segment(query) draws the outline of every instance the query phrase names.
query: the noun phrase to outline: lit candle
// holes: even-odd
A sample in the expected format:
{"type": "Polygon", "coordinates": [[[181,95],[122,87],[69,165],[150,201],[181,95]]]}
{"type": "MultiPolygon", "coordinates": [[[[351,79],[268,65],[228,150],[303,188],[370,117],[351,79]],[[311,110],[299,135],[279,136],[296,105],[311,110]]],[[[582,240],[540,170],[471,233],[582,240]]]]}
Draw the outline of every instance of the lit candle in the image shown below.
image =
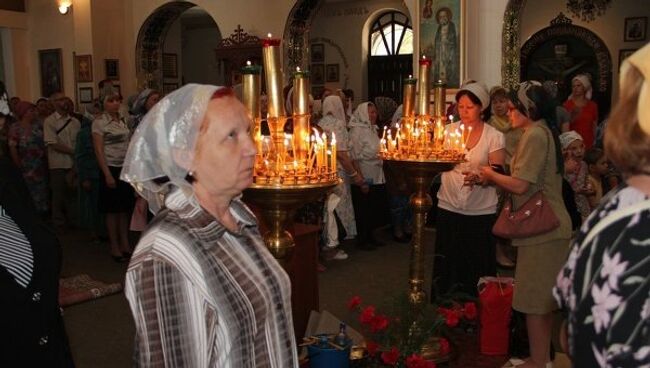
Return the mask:
{"type": "Polygon", "coordinates": [[[430,59],[427,59],[424,54],[422,58],[419,62],[419,71],[418,78],[419,76],[418,101],[418,107],[417,115],[428,116],[429,114],[430,93],[429,86],[429,75],[431,64],[432,64],[430,59]]]}
{"type": "Polygon", "coordinates": [[[331,149],[332,153],[332,172],[336,172],[337,170],[337,145],[336,138],[334,133],[332,133],[331,149]]]}
{"type": "Polygon", "coordinates": [[[439,80],[434,83],[433,87],[434,93],[434,107],[433,116],[445,116],[446,98],[446,85],[443,81],[439,80]]]}
{"type": "Polygon", "coordinates": [[[277,118],[285,115],[282,90],[282,74],[279,66],[280,64],[280,39],[273,39],[271,34],[269,33],[267,38],[261,40],[263,48],[262,52],[263,54],[264,69],[268,99],[268,110],[271,118],[277,118]]]}
{"type": "Polygon", "coordinates": [[[241,68],[242,78],[242,94],[243,102],[250,112],[253,119],[259,118],[261,117],[260,98],[261,91],[260,74],[260,67],[256,65],[252,65],[250,61],[247,61],[245,66],[241,68]]]}
{"type": "Polygon", "coordinates": [[[305,142],[302,137],[309,134],[309,92],[310,88],[309,77],[309,72],[305,71],[301,71],[300,67],[296,67],[296,71],[294,74],[294,80],[292,97],[293,119],[293,130],[295,142],[294,143],[294,156],[301,160],[305,160],[306,159],[308,147],[303,143],[305,142]]]}
{"type": "Polygon", "coordinates": [[[409,77],[403,81],[404,86],[403,89],[403,108],[402,115],[405,117],[413,117],[414,113],[416,90],[417,79],[412,78],[410,74],[409,77]]]}

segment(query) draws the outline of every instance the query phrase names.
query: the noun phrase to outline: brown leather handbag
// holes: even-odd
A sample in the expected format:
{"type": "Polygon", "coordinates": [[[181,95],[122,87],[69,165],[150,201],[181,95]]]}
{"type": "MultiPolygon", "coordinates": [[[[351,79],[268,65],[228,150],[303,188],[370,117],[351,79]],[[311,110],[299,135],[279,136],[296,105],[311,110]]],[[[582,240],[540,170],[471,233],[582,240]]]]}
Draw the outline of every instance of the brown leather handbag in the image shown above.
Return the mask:
{"type": "Polygon", "coordinates": [[[501,211],[497,220],[494,225],[492,230],[494,235],[504,238],[511,239],[525,238],[549,232],[559,227],[561,223],[545,198],[542,191],[538,191],[525,203],[517,210],[513,211],[512,199],[509,197],[501,211]]]}
{"type": "MultiPolygon", "coordinates": [[[[512,197],[508,197],[492,229],[493,234],[499,237],[509,239],[514,239],[525,238],[542,234],[552,231],[560,226],[560,222],[547,201],[544,196],[543,190],[540,190],[534,194],[519,208],[515,211],[513,208],[512,197]]],[[[548,141],[548,149],[550,149],[550,142],[552,138],[547,135],[548,141]]],[[[548,162],[548,150],[547,152],[547,161],[544,165],[544,172],[548,162]]],[[[545,172],[541,175],[542,181],[545,176],[545,172]]]]}

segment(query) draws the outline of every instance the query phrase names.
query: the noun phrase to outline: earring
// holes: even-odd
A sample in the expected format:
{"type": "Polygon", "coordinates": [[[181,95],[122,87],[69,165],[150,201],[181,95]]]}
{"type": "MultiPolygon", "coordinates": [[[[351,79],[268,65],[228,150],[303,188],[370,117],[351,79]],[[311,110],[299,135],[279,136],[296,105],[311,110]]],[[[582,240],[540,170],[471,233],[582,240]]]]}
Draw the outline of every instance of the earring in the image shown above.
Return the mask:
{"type": "Polygon", "coordinates": [[[185,178],[186,181],[191,184],[192,183],[196,181],[196,180],[194,176],[194,172],[190,170],[187,174],[185,178]]]}

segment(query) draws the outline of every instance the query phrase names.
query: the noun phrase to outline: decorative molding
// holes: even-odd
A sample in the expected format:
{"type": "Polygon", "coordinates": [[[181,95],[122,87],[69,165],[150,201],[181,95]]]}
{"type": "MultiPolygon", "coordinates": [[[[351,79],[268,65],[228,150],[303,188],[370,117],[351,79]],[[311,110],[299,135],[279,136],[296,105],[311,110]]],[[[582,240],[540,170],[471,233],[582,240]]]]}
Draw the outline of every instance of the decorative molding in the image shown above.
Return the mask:
{"type": "Polygon", "coordinates": [[[161,6],[152,12],[152,13],[144,22],[141,27],[137,38],[136,49],[136,74],[138,82],[138,88],[145,88],[145,87],[162,90],[163,75],[162,74],[162,62],[164,41],[171,26],[180,16],[184,12],[188,9],[197,5],[189,2],[174,1],[161,6]]]}
{"type": "Polygon", "coordinates": [[[246,47],[260,47],[260,38],[254,35],[250,35],[241,28],[241,25],[238,24],[237,28],[234,31],[230,36],[221,40],[216,48],[223,48],[246,47]]]}
{"type": "Polygon", "coordinates": [[[552,20],[551,19],[550,26],[567,25],[571,25],[573,21],[569,18],[565,16],[563,12],[560,12],[557,17],[552,20]]]}
{"type": "Polygon", "coordinates": [[[309,61],[308,55],[309,51],[308,43],[309,39],[309,32],[313,18],[324,2],[323,0],[298,0],[290,12],[284,34],[284,48],[287,62],[287,66],[286,70],[293,70],[298,66],[306,69],[309,61]]]}
{"type": "Polygon", "coordinates": [[[502,86],[508,89],[512,88],[520,82],[520,59],[519,54],[520,24],[522,11],[526,3],[526,0],[510,0],[506,7],[504,15],[502,34],[502,86]]]}

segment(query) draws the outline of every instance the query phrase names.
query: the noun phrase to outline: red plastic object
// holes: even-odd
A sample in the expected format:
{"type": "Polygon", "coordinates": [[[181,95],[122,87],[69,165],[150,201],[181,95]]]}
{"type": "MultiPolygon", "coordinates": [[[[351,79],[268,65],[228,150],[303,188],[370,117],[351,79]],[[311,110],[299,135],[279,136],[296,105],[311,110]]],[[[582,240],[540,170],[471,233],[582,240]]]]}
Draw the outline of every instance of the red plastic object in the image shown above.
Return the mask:
{"type": "Polygon", "coordinates": [[[479,292],[479,316],[480,320],[479,337],[479,343],[480,353],[487,355],[507,355],[509,346],[509,327],[512,311],[513,285],[514,280],[511,278],[497,277],[484,277],[479,280],[478,286],[479,292]]]}

